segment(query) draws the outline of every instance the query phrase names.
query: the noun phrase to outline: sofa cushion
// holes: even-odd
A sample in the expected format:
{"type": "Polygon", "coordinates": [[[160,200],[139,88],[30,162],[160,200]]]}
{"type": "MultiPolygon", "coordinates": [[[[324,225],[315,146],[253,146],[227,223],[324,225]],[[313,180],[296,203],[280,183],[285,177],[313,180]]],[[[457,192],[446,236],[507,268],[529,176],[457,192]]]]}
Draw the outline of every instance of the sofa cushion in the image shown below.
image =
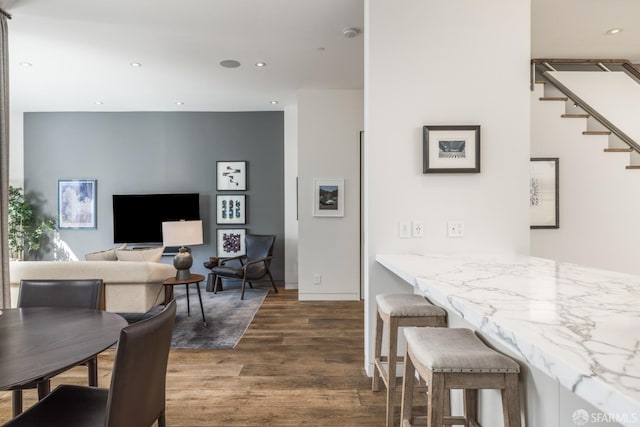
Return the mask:
{"type": "Polygon", "coordinates": [[[126,242],[119,247],[85,254],[85,261],[117,261],[118,259],[116,255],[116,250],[124,250],[126,247],[126,242]]]}
{"type": "Polygon", "coordinates": [[[118,261],[136,261],[159,262],[164,251],[164,247],[160,247],[156,248],[149,249],[129,250],[115,250],[116,256],[118,261]]]}

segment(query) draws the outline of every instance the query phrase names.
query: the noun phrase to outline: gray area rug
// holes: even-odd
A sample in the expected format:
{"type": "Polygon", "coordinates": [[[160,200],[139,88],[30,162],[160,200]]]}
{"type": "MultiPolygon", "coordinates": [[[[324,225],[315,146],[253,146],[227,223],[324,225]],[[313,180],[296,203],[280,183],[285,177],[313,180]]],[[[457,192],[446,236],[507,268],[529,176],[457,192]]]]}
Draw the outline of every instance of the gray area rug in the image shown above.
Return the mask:
{"type": "MultiPolygon", "coordinates": [[[[268,293],[268,289],[246,289],[244,300],[240,300],[240,291],[232,288],[215,294],[201,290],[203,304],[207,326],[203,326],[201,312],[196,290],[193,285],[189,289],[191,316],[187,316],[187,308],[185,288],[176,286],[173,293],[177,303],[177,312],[171,347],[176,348],[207,349],[234,349],[242,337],[268,293]]],[[[153,315],[161,310],[163,306],[158,306],[144,315],[137,314],[122,314],[131,323],[153,315]]]]}

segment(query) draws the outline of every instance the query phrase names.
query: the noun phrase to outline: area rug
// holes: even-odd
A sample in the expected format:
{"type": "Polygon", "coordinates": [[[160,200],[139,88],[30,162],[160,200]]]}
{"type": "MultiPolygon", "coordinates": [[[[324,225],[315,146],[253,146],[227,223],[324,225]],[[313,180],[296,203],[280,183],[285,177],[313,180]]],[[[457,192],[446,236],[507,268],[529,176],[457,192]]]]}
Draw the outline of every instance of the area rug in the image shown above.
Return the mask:
{"type": "MultiPolygon", "coordinates": [[[[250,324],[268,293],[267,289],[246,289],[244,300],[240,300],[240,290],[230,289],[222,291],[216,294],[202,290],[202,298],[207,326],[203,326],[199,303],[195,286],[189,289],[191,316],[187,316],[187,309],[186,296],[184,287],[175,286],[174,293],[177,305],[177,312],[171,348],[210,349],[231,349],[235,348],[250,324]]],[[[145,315],[122,315],[131,323],[135,322],[153,315],[162,309],[162,306],[158,306],[145,315]]]]}

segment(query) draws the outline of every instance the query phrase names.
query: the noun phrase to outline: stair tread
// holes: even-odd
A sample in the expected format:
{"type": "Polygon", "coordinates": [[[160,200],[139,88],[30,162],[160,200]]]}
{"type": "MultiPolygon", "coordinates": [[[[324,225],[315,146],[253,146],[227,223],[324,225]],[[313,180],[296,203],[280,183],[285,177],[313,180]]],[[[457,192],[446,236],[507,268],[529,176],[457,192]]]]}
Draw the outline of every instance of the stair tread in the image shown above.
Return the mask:
{"type": "Polygon", "coordinates": [[[535,84],[545,84],[548,83],[544,80],[537,80],[536,79],[535,84]]]}
{"type": "Polygon", "coordinates": [[[539,100],[544,101],[566,101],[569,99],[566,97],[540,97],[539,100]]]}
{"type": "Polygon", "coordinates": [[[588,118],[590,117],[589,114],[564,114],[560,116],[563,118],[588,118]]]}
{"type": "Polygon", "coordinates": [[[609,131],[583,131],[582,134],[585,135],[609,135],[612,133],[609,131]]]}
{"type": "Polygon", "coordinates": [[[627,168],[625,169],[640,169],[640,165],[629,165],[625,167],[627,168]]]}
{"type": "Polygon", "coordinates": [[[630,148],[606,148],[605,147],[604,152],[631,152],[634,151],[630,148]]]}

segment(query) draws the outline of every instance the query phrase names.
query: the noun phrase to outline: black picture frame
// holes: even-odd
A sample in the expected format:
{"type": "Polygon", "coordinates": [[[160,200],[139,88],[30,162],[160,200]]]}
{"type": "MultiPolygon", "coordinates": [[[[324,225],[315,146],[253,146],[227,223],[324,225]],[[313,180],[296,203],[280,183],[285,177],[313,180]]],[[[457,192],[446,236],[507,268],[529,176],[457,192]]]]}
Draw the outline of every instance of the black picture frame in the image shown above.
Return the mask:
{"type": "Polygon", "coordinates": [[[530,229],[559,229],[559,158],[546,158],[530,158],[530,229]]]}
{"type": "Polygon", "coordinates": [[[216,161],[216,189],[219,191],[247,191],[247,161],[216,161]]]}
{"type": "Polygon", "coordinates": [[[441,125],[425,125],[423,129],[423,173],[480,173],[481,146],[480,141],[480,125],[455,125],[451,126],[441,125]]]}
{"type": "Polygon", "coordinates": [[[247,208],[246,195],[230,194],[218,194],[216,197],[216,223],[220,225],[225,224],[231,224],[242,225],[246,224],[247,212],[247,208]]]}

